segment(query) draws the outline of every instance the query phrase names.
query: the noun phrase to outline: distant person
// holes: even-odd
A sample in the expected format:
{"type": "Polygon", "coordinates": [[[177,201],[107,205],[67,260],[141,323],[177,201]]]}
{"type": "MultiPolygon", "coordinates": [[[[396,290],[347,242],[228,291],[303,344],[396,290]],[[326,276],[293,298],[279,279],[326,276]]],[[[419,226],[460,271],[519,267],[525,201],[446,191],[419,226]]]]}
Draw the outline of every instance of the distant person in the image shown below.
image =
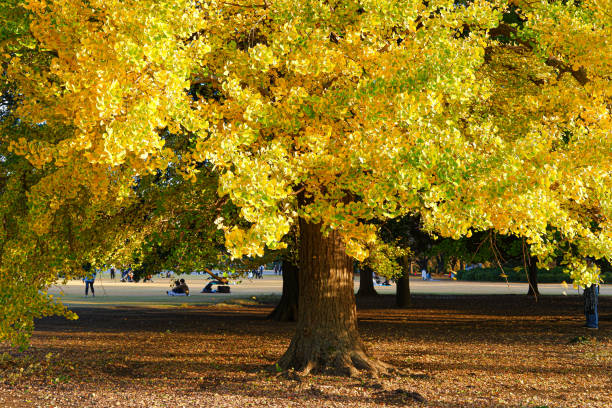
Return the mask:
{"type": "Polygon", "coordinates": [[[121,282],[133,282],[133,272],[131,267],[128,267],[127,269],[122,272],[122,275],[121,282]]]}
{"type": "Polygon", "coordinates": [[[110,279],[113,280],[115,279],[115,269],[113,266],[110,270],[110,279]]]}
{"type": "Polygon", "coordinates": [[[421,272],[422,280],[428,280],[428,274],[426,269],[424,267],[421,272]]]}
{"type": "Polygon", "coordinates": [[[188,297],[189,294],[189,288],[184,279],[180,279],[180,284],[179,286],[188,297]]]}
{"type": "Polygon", "coordinates": [[[214,293],[217,291],[213,289],[212,290],[213,285],[219,283],[216,281],[211,281],[202,289],[201,293],[214,293]]]}
{"type": "Polygon", "coordinates": [[[587,323],[583,326],[589,329],[598,329],[598,303],[599,285],[593,284],[588,287],[584,288],[584,307],[586,322],[587,323]]]}
{"type": "Polygon", "coordinates": [[[381,280],[377,273],[373,272],[372,277],[373,275],[373,282],[374,286],[380,286],[381,284],[381,280]]]}
{"type": "Polygon", "coordinates": [[[86,276],[83,280],[86,286],[85,287],[85,297],[89,296],[88,295],[88,290],[91,289],[92,298],[93,297],[95,297],[94,286],[93,286],[95,281],[96,273],[94,270],[90,275],[86,276]]]}
{"type": "Polygon", "coordinates": [[[261,279],[263,278],[264,267],[265,266],[261,265],[260,266],[258,269],[258,278],[261,279]]]}

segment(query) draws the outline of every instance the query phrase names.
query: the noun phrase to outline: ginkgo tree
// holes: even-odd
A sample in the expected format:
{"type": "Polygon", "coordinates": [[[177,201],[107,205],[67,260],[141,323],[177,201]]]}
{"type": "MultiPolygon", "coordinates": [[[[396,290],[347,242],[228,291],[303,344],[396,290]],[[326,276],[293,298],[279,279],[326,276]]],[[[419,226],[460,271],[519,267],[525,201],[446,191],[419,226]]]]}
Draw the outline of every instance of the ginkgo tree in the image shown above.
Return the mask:
{"type": "Polygon", "coordinates": [[[357,370],[386,371],[388,366],[369,357],[357,331],[352,272],[353,258],[364,260],[376,234],[370,221],[420,213],[424,227],[434,235],[457,237],[488,229],[525,238],[537,256],[544,258],[562,243],[571,242],[579,251],[566,259],[579,286],[598,282],[598,271],[582,262],[583,256],[610,257],[612,253],[611,204],[610,70],[612,5],[608,0],[548,1],[358,0],[162,0],[13,0],[6,16],[26,15],[29,31],[2,45],[6,80],[18,85],[19,103],[14,115],[30,124],[67,128],[59,139],[33,136],[6,140],[7,148],[49,173],[46,182],[32,188],[29,197],[32,227],[42,235],[52,218],[85,186],[93,201],[113,209],[132,196],[135,177],[179,164],[184,179],[195,179],[203,163],[211,163],[220,174],[218,193],[240,208],[241,226],[220,217],[215,222],[225,233],[225,246],[236,257],[261,255],[266,247],[277,250],[293,224],[299,224],[299,304],[296,334],[278,365],[307,372],[328,367],[352,374],[357,370]],[[187,135],[192,145],[179,155],[164,145],[163,131],[187,135]],[[47,57],[46,63],[32,64],[18,48],[28,47],[47,57]]]}

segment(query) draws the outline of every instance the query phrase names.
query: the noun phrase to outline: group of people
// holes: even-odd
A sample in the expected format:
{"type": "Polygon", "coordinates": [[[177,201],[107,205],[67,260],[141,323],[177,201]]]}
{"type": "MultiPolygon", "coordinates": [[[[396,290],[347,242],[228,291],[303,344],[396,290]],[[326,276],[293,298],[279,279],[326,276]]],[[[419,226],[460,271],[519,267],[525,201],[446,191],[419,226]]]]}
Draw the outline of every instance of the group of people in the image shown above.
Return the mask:
{"type": "Polygon", "coordinates": [[[391,286],[391,284],[388,278],[386,277],[382,277],[374,273],[373,276],[373,282],[374,286],[391,286]]]}
{"type": "Polygon", "coordinates": [[[262,279],[263,277],[264,267],[262,264],[259,268],[251,270],[248,274],[248,276],[251,280],[253,278],[258,279],[262,279]]]}
{"type": "Polygon", "coordinates": [[[131,268],[127,268],[126,270],[122,271],[120,282],[134,282],[134,276],[133,272],[131,268]]]}
{"type": "Polygon", "coordinates": [[[180,280],[176,280],[174,283],[175,286],[170,290],[166,292],[168,296],[189,296],[189,288],[184,279],[181,278],[180,280]]]}
{"type": "MultiPolygon", "coordinates": [[[[179,279],[181,280],[174,280],[174,287],[165,293],[169,296],[189,296],[189,288],[184,278],[179,279]]],[[[84,268],[87,273],[82,279],[85,284],[85,297],[89,296],[90,290],[92,297],[95,297],[94,283],[98,271],[84,268]]],[[[223,283],[214,279],[203,289],[201,293],[212,293],[217,292],[212,287],[213,285],[223,283]]],[[[123,277],[134,277],[130,267],[129,269],[123,272],[122,279],[123,283],[123,277]]],[[[113,279],[115,274],[115,269],[111,267],[111,279],[113,279]]],[[[147,275],[144,280],[151,280],[151,276],[147,275]]],[[[227,273],[224,273],[224,277],[227,278],[227,273]]]]}
{"type": "MultiPolygon", "coordinates": [[[[123,282],[134,282],[134,274],[131,267],[128,267],[128,268],[122,271],[121,272],[121,276],[120,281],[123,282]]],[[[116,269],[113,267],[111,267],[110,272],[110,280],[114,280],[116,276],[116,269]]]]}
{"type": "Polygon", "coordinates": [[[275,275],[282,275],[282,269],[280,264],[279,263],[275,263],[273,269],[275,275]]]}
{"type": "MultiPolygon", "coordinates": [[[[175,281],[175,286],[170,290],[166,292],[168,296],[189,296],[189,288],[184,279],[180,279],[175,281]]],[[[215,293],[218,291],[212,288],[215,285],[222,285],[225,283],[215,279],[210,281],[202,290],[200,293],[215,293]]],[[[221,291],[224,293],[229,293],[229,286],[223,286],[227,288],[227,291],[221,291]]],[[[224,274],[224,279],[228,275],[224,274]]]]}

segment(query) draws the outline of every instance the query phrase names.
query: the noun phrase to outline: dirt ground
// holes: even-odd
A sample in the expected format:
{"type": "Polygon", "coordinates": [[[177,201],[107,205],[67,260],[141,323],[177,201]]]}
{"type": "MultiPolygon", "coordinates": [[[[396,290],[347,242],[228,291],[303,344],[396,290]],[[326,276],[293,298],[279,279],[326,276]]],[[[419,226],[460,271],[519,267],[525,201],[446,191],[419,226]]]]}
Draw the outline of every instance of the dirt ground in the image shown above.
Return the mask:
{"type": "Polygon", "coordinates": [[[600,297],[601,328],[598,332],[583,329],[581,297],[541,297],[537,303],[524,296],[478,296],[416,295],[411,309],[393,309],[393,296],[383,296],[359,303],[359,327],[372,355],[402,370],[400,374],[387,378],[346,378],[322,374],[301,378],[265,370],[282,355],[293,334],[295,324],[271,322],[265,318],[273,306],[246,300],[209,306],[179,305],[160,308],[136,307],[76,309],[81,318],[75,322],[49,317],[38,322],[31,349],[23,353],[0,347],[0,407],[382,407],[612,407],[612,297],[600,297]]]}

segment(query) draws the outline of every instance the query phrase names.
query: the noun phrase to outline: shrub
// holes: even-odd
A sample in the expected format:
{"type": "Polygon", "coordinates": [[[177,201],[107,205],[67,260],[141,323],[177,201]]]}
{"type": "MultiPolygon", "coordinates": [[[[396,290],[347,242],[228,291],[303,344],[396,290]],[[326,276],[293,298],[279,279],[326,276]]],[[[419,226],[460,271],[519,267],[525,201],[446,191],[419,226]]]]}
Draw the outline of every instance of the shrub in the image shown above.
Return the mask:
{"type": "MultiPolygon", "coordinates": [[[[515,268],[509,267],[504,267],[503,271],[498,267],[492,268],[476,268],[468,270],[461,270],[457,272],[457,280],[472,281],[482,281],[503,282],[507,281],[512,282],[527,282],[527,274],[523,266],[515,268]]],[[[570,278],[568,274],[564,272],[564,268],[559,266],[551,269],[538,269],[538,283],[560,283],[564,281],[569,282],[570,278]]],[[[612,271],[602,271],[601,278],[605,283],[612,283],[612,271]]]]}

